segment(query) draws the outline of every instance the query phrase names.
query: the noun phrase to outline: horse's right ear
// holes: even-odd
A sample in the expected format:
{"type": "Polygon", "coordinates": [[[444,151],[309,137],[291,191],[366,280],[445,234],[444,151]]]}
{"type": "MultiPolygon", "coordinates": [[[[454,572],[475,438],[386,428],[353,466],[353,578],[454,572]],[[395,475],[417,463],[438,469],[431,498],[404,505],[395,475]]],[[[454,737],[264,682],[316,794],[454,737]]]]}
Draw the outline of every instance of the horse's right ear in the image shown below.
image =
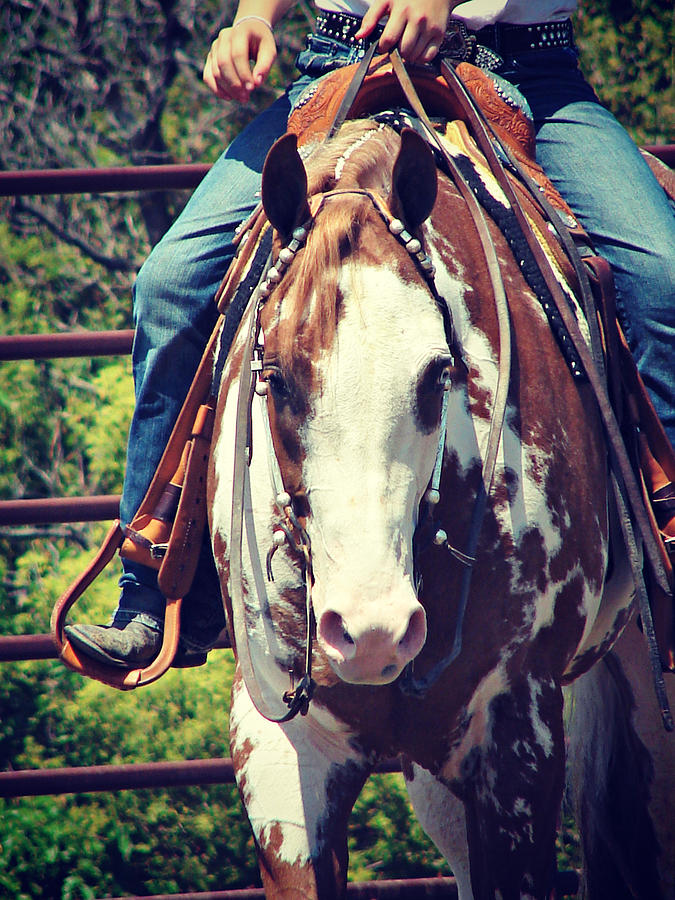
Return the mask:
{"type": "Polygon", "coordinates": [[[392,179],[392,193],[390,203],[393,214],[403,220],[409,230],[413,231],[431,214],[437,195],[437,170],[433,154],[427,142],[415,130],[405,127],[401,133],[401,146],[393,168],[392,179]]]}
{"type": "Polygon", "coordinates": [[[307,178],[304,165],[297,150],[297,138],[295,134],[287,133],[276,141],[270,150],[264,164],[262,176],[262,205],[269,221],[282,237],[289,237],[295,227],[304,223],[309,217],[310,213],[307,198],[307,178]]]}

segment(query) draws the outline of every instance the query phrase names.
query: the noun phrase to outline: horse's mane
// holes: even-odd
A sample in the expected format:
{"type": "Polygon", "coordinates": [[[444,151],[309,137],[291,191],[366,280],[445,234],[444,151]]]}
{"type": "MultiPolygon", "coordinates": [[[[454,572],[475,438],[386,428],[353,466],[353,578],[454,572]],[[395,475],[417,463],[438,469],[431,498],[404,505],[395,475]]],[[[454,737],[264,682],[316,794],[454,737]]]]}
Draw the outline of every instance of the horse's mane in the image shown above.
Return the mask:
{"type": "MultiPolygon", "coordinates": [[[[336,328],[340,302],[338,283],[340,268],[346,258],[357,249],[364,226],[380,219],[369,199],[354,194],[333,197],[325,203],[316,216],[304,247],[297,255],[290,277],[280,293],[284,319],[290,319],[291,328],[297,333],[309,311],[309,299],[313,297],[312,316],[325,339],[330,340],[336,328]]],[[[371,120],[355,120],[345,124],[334,138],[319,145],[305,161],[309,197],[336,189],[368,189],[376,191],[385,197],[390,194],[392,166],[400,144],[400,138],[394,131],[371,120]]]]}

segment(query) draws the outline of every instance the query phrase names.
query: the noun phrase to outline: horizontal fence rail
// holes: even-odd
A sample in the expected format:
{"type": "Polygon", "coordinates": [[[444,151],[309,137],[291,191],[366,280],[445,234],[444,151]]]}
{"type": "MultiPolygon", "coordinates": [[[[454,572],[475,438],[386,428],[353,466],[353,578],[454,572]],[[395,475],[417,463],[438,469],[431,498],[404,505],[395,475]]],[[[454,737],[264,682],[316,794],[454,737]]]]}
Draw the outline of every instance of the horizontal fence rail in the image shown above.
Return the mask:
{"type": "Polygon", "coordinates": [[[134,334],[132,328],[127,330],[94,332],[76,332],[56,334],[35,334],[0,336],[0,361],[32,360],[58,358],[90,357],[112,355],[125,355],[131,352],[134,334]]]}
{"type": "Polygon", "coordinates": [[[114,520],[119,515],[119,495],[94,495],[89,497],[46,498],[33,500],[9,500],[0,502],[0,525],[24,525],[28,524],[39,525],[58,523],[70,523],[114,520]]]}
{"type": "MultiPolygon", "coordinates": [[[[455,879],[447,877],[374,881],[347,884],[347,898],[359,900],[427,900],[457,900],[458,891],[455,879]]],[[[141,900],[264,900],[265,894],[262,888],[250,888],[213,892],[144,896],[141,900]]],[[[140,900],[140,898],[118,897],[110,900],[140,900]]],[[[557,896],[566,896],[557,891],[557,896]]]]}
{"type": "Polygon", "coordinates": [[[50,169],[0,172],[0,196],[17,196],[41,194],[94,193],[120,192],[125,191],[191,189],[196,187],[211,167],[207,164],[169,164],[165,165],[84,169],[50,169]]]}
{"type": "MultiPolygon", "coordinates": [[[[127,790],[136,790],[146,788],[163,788],[234,783],[234,770],[232,760],[228,758],[215,758],[118,765],[104,765],[32,770],[20,770],[0,773],[0,798],[127,790]]],[[[374,770],[377,774],[397,773],[401,771],[400,762],[396,759],[381,762],[374,770]]]]}
{"type": "MultiPolygon", "coordinates": [[[[427,878],[373,881],[358,883],[348,883],[347,888],[347,897],[356,900],[428,900],[437,898],[445,900],[458,900],[458,889],[455,879],[450,877],[427,878]]],[[[240,890],[164,895],[143,896],[143,900],[264,900],[264,893],[262,889],[251,888],[240,890]]],[[[555,879],[555,898],[573,896],[577,893],[579,883],[578,874],[574,871],[559,872],[555,879]]],[[[119,897],[109,900],[137,900],[137,898],[119,897]]]]}

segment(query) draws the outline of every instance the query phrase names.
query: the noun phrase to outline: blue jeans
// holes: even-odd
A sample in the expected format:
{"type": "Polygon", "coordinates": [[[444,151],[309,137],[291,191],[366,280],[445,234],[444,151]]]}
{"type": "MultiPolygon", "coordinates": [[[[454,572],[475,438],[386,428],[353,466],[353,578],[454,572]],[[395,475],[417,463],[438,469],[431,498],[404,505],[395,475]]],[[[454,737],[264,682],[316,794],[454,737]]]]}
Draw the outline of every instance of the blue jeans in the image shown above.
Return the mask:
{"type": "MultiPolygon", "coordinates": [[[[621,313],[626,333],[658,412],[675,442],[674,352],[675,342],[675,224],[670,206],[626,132],[599,103],[577,69],[575,55],[568,51],[546,51],[507,61],[500,74],[520,89],[534,113],[539,160],[582,223],[600,251],[614,267],[621,313]]],[[[238,136],[204,178],[178,219],[153,251],[139,273],[134,289],[135,343],[132,357],[137,400],[130,430],[126,474],[121,505],[121,522],[128,523],[138,509],[159,461],[218,314],[212,300],[232,257],[231,242],[235,227],[250,214],[258,201],[263,161],[272,142],[284,132],[292,105],[316,76],[357,59],[358,50],[325,38],[309,37],[307,49],[297,58],[302,77],[238,136]]],[[[161,628],[165,602],[158,590],[155,570],[125,561],[117,622],[137,617],[152,627],[161,628]]],[[[207,643],[202,636],[191,638],[189,628],[183,634],[194,648],[207,643]]]]}

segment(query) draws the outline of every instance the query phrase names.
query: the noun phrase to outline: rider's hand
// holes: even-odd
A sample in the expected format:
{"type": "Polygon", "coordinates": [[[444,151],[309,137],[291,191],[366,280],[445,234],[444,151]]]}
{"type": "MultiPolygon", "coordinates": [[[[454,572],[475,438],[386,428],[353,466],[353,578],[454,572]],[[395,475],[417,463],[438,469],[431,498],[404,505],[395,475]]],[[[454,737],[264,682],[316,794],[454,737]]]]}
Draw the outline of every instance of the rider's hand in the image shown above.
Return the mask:
{"type": "Polygon", "coordinates": [[[382,52],[387,52],[397,46],[405,59],[412,63],[428,63],[435,57],[439,50],[451,11],[462,0],[375,0],[363,18],[361,26],[355,37],[364,38],[371,34],[382,17],[388,16],[386,24],[378,43],[378,49],[382,52]]]}
{"type": "Polygon", "coordinates": [[[203,79],[208,86],[218,97],[228,100],[233,99],[243,103],[247,102],[252,91],[263,83],[278,53],[272,30],[262,21],[256,18],[250,18],[221,31],[211,47],[204,66],[203,79]]]}

